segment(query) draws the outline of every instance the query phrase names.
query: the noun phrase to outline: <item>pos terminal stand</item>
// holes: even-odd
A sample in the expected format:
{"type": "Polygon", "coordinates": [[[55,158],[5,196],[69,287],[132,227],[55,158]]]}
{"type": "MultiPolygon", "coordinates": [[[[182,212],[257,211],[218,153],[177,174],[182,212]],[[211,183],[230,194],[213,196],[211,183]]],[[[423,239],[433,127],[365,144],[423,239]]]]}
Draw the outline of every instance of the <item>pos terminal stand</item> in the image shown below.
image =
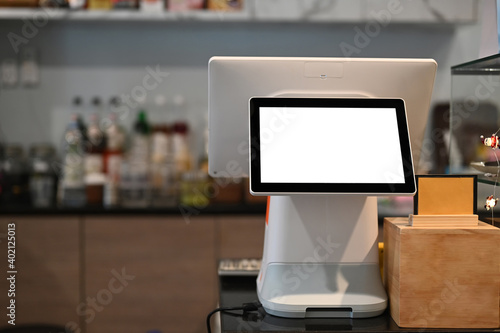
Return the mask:
{"type": "Polygon", "coordinates": [[[359,318],[376,316],[382,313],[387,305],[387,296],[383,287],[378,262],[378,245],[377,202],[376,197],[335,195],[297,195],[293,196],[273,196],[269,198],[269,213],[266,228],[262,267],[257,280],[258,298],[268,313],[284,317],[344,317],[359,318]]]}
{"type": "Polygon", "coordinates": [[[360,98],[356,99],[316,98],[251,98],[250,105],[250,192],[257,195],[269,195],[262,266],[257,279],[257,294],[266,312],[276,316],[301,318],[314,317],[337,317],[360,318],[377,316],[387,308],[387,297],[382,283],[378,261],[378,236],[377,195],[414,195],[415,183],[404,101],[397,99],[360,98]],[[359,138],[365,143],[363,153],[369,162],[369,166],[360,166],[353,163],[359,155],[358,144],[352,137],[359,138]],[[277,123],[278,116],[285,114],[289,122],[285,125],[277,123]]]}

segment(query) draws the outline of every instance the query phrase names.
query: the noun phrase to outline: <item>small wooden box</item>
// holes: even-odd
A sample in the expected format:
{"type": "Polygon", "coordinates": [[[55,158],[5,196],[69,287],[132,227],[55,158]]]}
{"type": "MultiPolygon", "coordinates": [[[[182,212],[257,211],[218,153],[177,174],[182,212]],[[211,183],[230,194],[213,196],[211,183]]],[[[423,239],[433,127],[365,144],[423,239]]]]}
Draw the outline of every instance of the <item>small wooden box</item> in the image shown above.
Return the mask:
{"type": "Polygon", "coordinates": [[[389,296],[390,312],[396,324],[402,327],[431,328],[494,328],[500,325],[499,305],[500,269],[500,229],[482,222],[476,227],[412,227],[408,225],[408,218],[385,218],[384,223],[384,282],[389,296]]]}

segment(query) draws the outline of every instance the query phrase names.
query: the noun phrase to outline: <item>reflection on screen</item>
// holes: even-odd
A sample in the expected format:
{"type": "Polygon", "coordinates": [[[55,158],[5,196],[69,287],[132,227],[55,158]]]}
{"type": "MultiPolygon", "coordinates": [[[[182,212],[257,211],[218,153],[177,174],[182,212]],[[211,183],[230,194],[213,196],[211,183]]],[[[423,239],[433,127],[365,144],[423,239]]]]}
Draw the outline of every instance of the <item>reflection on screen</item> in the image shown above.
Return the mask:
{"type": "Polygon", "coordinates": [[[405,182],[396,114],[395,108],[325,108],[303,107],[260,107],[261,182],[266,183],[403,183],[405,182]]]}

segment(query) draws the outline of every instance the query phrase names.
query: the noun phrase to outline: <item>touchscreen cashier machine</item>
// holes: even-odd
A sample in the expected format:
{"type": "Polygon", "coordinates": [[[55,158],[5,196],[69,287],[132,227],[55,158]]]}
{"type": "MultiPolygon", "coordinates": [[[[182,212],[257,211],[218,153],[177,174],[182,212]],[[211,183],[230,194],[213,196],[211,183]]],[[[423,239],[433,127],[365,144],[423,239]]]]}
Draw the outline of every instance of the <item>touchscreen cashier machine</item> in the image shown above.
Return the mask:
{"type": "Polygon", "coordinates": [[[250,177],[250,190],[253,195],[269,195],[262,267],[257,278],[257,295],[267,313],[284,317],[342,317],[361,318],[380,315],[387,307],[387,297],[382,284],[378,263],[377,237],[378,233],[376,196],[415,194],[414,166],[418,161],[437,65],[432,59],[293,58],[214,57],[209,62],[209,171],[213,177],[250,177]]]}

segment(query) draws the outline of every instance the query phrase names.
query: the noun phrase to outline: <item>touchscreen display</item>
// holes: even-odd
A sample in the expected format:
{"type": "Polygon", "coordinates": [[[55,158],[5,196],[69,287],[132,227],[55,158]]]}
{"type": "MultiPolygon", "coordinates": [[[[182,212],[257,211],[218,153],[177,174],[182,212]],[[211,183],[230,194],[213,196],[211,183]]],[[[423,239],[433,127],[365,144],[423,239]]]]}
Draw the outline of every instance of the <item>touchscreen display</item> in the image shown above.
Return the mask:
{"type": "Polygon", "coordinates": [[[256,98],[251,100],[251,140],[252,144],[251,171],[252,190],[267,192],[320,192],[379,193],[406,191],[413,192],[414,180],[405,111],[403,101],[391,99],[304,99],[256,98]]]}
{"type": "Polygon", "coordinates": [[[261,178],[264,183],[280,182],[315,183],[405,183],[395,108],[283,108],[261,107],[260,112],[261,178]]]}

